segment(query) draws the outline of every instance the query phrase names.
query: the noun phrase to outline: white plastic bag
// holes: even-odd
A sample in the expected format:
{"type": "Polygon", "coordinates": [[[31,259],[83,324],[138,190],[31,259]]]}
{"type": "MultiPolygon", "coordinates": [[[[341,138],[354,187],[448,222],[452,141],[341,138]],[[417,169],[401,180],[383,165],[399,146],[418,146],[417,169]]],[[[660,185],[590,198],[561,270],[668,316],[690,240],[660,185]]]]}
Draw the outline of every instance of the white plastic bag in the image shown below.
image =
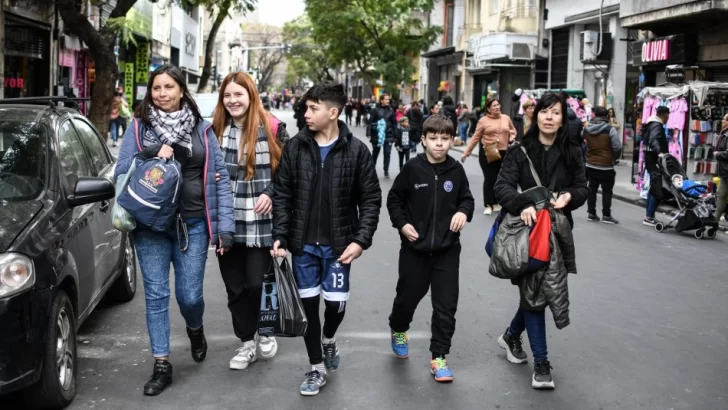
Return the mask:
{"type": "Polygon", "coordinates": [[[126,188],[136,169],[136,161],[134,158],[127,173],[120,175],[117,179],[115,187],[116,187],[115,202],[112,211],[112,224],[115,229],[127,233],[133,231],[136,227],[136,220],[128,211],[118,204],[118,197],[126,188]]]}

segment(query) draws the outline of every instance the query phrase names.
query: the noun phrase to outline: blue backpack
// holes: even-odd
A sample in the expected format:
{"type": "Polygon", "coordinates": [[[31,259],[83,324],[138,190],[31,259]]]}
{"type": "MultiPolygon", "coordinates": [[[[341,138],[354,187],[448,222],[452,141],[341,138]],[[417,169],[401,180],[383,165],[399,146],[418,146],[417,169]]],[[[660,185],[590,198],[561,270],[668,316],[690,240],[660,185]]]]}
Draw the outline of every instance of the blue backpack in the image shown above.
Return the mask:
{"type": "MultiPolygon", "coordinates": [[[[136,163],[136,168],[125,189],[120,194],[117,200],[118,204],[129,212],[135,219],[138,224],[158,232],[164,232],[168,231],[178,212],[183,182],[180,163],[173,159],[167,160],[160,158],[153,158],[145,160],[137,157],[133,159],[136,163]]],[[[134,118],[134,128],[138,146],[141,147],[137,122],[134,118]]]]}

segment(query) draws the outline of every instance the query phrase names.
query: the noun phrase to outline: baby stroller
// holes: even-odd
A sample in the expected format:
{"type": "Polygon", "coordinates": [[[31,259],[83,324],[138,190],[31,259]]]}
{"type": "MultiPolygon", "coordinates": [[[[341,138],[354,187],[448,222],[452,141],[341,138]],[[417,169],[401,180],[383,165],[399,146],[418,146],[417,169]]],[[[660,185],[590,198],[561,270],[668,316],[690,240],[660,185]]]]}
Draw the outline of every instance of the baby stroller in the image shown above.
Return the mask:
{"type": "Polygon", "coordinates": [[[709,186],[697,184],[683,185],[683,181],[688,181],[688,177],[678,160],[671,155],[664,155],[658,162],[658,166],[662,180],[663,190],[669,192],[674,198],[679,209],[678,213],[666,224],[659,223],[654,227],[659,233],[672,227],[678,232],[695,230],[694,237],[700,239],[704,238],[713,239],[717,236],[718,225],[714,217],[715,207],[715,196],[708,193],[709,186]]]}

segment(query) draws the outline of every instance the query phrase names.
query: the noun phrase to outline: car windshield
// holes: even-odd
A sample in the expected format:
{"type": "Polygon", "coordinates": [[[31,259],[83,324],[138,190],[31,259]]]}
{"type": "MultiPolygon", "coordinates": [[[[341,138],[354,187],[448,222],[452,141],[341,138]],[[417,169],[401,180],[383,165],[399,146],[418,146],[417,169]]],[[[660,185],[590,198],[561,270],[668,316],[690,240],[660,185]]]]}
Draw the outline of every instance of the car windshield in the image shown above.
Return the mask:
{"type": "Polygon", "coordinates": [[[218,94],[208,94],[206,95],[198,95],[195,97],[195,101],[197,104],[200,111],[201,116],[206,119],[212,118],[215,109],[217,104],[218,98],[218,94]]]}
{"type": "Polygon", "coordinates": [[[15,201],[35,198],[45,186],[45,180],[47,139],[45,130],[40,124],[32,122],[6,121],[0,120],[0,200],[15,201]]]}

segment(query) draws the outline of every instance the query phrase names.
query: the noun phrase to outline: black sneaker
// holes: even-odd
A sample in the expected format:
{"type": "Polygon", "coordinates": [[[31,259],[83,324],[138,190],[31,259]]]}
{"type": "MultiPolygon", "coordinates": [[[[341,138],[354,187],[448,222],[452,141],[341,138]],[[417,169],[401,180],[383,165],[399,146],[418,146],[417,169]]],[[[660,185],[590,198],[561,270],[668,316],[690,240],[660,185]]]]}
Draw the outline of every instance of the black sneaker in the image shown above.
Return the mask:
{"type": "Polygon", "coordinates": [[[151,396],[155,396],[159,394],[168,386],[172,384],[173,376],[173,369],[168,360],[158,360],[155,361],[153,375],[144,386],[144,395],[151,396]]]}
{"type": "Polygon", "coordinates": [[[191,343],[191,354],[194,361],[198,363],[204,361],[207,351],[207,345],[203,327],[198,328],[200,329],[193,330],[187,327],[187,333],[191,343]]]}
{"type": "Polygon", "coordinates": [[[619,221],[610,216],[606,216],[605,214],[602,219],[602,223],[609,224],[619,224],[619,221]]]}
{"type": "Polygon", "coordinates": [[[534,367],[534,371],[532,379],[532,388],[537,389],[554,389],[555,387],[553,379],[550,371],[552,368],[548,360],[543,360],[545,361],[536,362],[534,367]]]}
{"type": "Polygon", "coordinates": [[[335,371],[339,368],[340,362],[340,356],[338,348],[335,341],[329,344],[322,344],[324,355],[324,363],[327,371],[335,371]]]}
{"type": "Polygon", "coordinates": [[[594,213],[588,213],[588,215],[587,220],[591,222],[599,222],[600,220],[600,218],[594,213]]]}
{"type": "Polygon", "coordinates": [[[643,225],[654,227],[658,223],[656,219],[654,218],[650,218],[646,217],[643,221],[643,225]]]}
{"type": "Polygon", "coordinates": [[[522,338],[517,338],[513,336],[506,332],[498,338],[498,343],[502,348],[506,350],[507,356],[507,360],[512,363],[518,364],[527,363],[527,354],[523,351],[522,346],[522,338]]]}

